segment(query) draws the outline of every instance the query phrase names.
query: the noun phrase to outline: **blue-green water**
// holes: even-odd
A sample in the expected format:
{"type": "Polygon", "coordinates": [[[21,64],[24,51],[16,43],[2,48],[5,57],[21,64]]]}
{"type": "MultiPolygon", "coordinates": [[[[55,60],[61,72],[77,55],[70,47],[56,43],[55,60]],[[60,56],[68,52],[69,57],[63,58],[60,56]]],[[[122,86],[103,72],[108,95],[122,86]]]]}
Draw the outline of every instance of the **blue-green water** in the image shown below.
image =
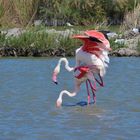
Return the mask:
{"type": "MultiPolygon", "coordinates": [[[[87,101],[86,89],[84,83],[80,92],[76,97],[72,98],[65,96],[63,97],[64,105],[59,109],[55,107],[55,102],[61,90],[65,89],[72,90],[73,86],[73,78],[72,74],[63,69],[64,66],[62,65],[62,70],[59,76],[59,85],[54,85],[51,80],[51,74],[57,62],[58,58],[53,58],[49,59],[45,58],[36,58],[0,59],[0,140],[139,140],[140,138],[140,58],[131,57],[129,58],[120,58],[112,57],[105,79],[105,88],[100,88],[97,92],[97,103],[89,106],[85,106],[75,105],[79,102],[83,101],[87,101]],[[67,106],[69,105],[74,105],[76,106],[67,106]]],[[[70,65],[74,65],[74,59],[69,57],[70,65]]]]}

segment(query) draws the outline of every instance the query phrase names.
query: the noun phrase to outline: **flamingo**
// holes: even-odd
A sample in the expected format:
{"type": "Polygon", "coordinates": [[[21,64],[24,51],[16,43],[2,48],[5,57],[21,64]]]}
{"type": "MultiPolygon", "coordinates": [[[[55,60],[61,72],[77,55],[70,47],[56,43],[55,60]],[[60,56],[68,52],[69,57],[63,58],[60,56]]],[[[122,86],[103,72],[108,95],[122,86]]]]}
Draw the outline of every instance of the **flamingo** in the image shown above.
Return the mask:
{"type": "Polygon", "coordinates": [[[56,106],[59,107],[62,105],[62,98],[64,94],[66,94],[71,97],[72,97],[76,96],[80,89],[81,84],[85,82],[86,84],[88,96],[88,105],[90,102],[90,98],[89,85],[93,94],[93,99],[95,103],[96,101],[96,97],[95,92],[97,89],[96,83],[103,87],[104,86],[103,79],[102,79],[106,73],[106,69],[108,66],[109,61],[108,52],[111,50],[109,41],[108,40],[106,36],[102,32],[95,30],[88,30],[84,32],[84,35],[75,35],[71,38],[74,38],[82,40],[85,43],[80,48],[76,49],[75,54],[76,63],[74,67],[70,67],[67,58],[60,58],[53,72],[52,79],[57,85],[58,81],[57,83],[57,77],[60,71],[60,68],[62,61],[63,63],[64,61],[66,70],[70,72],[74,72],[75,82],[74,80],[75,84],[73,91],[71,92],[64,90],[61,91],[58,98],[56,102],[56,106]],[[98,75],[99,78],[97,79],[95,75],[98,75]]]}

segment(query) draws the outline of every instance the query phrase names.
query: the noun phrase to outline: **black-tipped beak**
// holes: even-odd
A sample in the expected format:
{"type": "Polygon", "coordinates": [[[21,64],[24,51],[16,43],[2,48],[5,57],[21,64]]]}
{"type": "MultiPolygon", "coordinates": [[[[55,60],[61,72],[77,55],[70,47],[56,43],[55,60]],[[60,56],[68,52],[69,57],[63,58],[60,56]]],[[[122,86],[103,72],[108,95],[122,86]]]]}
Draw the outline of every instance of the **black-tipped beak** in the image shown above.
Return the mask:
{"type": "Polygon", "coordinates": [[[58,85],[58,82],[54,81],[55,84],[58,85]]]}

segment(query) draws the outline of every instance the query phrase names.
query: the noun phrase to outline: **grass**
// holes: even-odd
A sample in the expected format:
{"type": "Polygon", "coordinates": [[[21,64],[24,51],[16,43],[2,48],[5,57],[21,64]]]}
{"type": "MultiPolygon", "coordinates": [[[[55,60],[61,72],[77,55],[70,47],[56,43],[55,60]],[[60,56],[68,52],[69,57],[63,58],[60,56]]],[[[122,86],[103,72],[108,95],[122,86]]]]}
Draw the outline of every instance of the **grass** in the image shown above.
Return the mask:
{"type": "Polygon", "coordinates": [[[137,49],[140,54],[140,38],[138,41],[137,49]]]}
{"type": "Polygon", "coordinates": [[[113,50],[117,50],[121,48],[127,48],[129,46],[127,46],[123,43],[119,44],[121,43],[115,43],[115,40],[114,39],[110,39],[110,45],[112,49],[113,50]]]}
{"type": "Polygon", "coordinates": [[[17,27],[26,26],[31,25],[36,15],[38,8],[39,4],[39,0],[28,0],[30,1],[22,0],[0,0],[0,18],[1,26],[10,27],[12,27],[19,26],[17,27]]]}
{"type": "MultiPolygon", "coordinates": [[[[97,25],[92,25],[88,26],[47,26],[47,29],[52,29],[52,28],[58,31],[58,30],[61,31],[68,29],[72,29],[82,31],[87,30],[89,30],[94,29],[92,30],[96,29],[99,30],[97,29],[102,30],[108,30],[114,32],[119,32],[120,28],[120,25],[116,25],[106,26],[97,27],[97,25]]],[[[41,27],[44,28],[44,26],[41,27]]],[[[40,26],[39,27],[40,29],[40,26]]],[[[36,27],[35,28],[36,30],[36,27]]]]}
{"type": "MultiPolygon", "coordinates": [[[[92,26],[86,27],[80,26],[66,27],[62,28],[62,27],[55,28],[55,30],[60,31],[67,31],[67,29],[73,29],[71,34],[71,32],[70,32],[64,35],[65,34],[54,32],[55,33],[47,32],[50,29],[52,29],[52,27],[50,28],[43,26],[38,26],[36,27],[28,27],[26,28],[26,32],[24,32],[19,36],[10,36],[8,37],[4,34],[0,34],[0,47],[8,47],[17,49],[28,50],[26,49],[31,50],[36,49],[40,51],[49,51],[56,52],[62,50],[60,51],[65,52],[65,55],[69,56],[74,55],[75,51],[75,49],[82,45],[82,43],[80,40],[74,39],[71,38],[72,34],[79,34],[79,30],[80,31],[91,29],[95,29],[90,27],[92,26]]],[[[123,47],[127,47],[123,44],[116,44],[112,38],[110,41],[112,49],[115,50],[123,47]]],[[[118,26],[114,28],[112,27],[111,26],[112,31],[118,29],[118,26]]]]}
{"type": "MultiPolygon", "coordinates": [[[[55,33],[50,33],[46,32],[46,28],[44,27],[39,28],[39,27],[37,28],[28,28],[28,30],[20,35],[21,36],[10,36],[8,37],[4,34],[0,34],[0,47],[6,47],[15,48],[20,49],[18,48],[24,49],[28,49],[32,50],[33,49],[37,49],[41,51],[50,50],[55,51],[60,49],[67,53],[67,55],[71,55],[71,53],[75,51],[76,46],[79,46],[79,44],[77,40],[71,38],[71,34],[64,35],[60,34],[53,32],[55,33]]],[[[76,31],[75,32],[76,34],[76,31]]]]}

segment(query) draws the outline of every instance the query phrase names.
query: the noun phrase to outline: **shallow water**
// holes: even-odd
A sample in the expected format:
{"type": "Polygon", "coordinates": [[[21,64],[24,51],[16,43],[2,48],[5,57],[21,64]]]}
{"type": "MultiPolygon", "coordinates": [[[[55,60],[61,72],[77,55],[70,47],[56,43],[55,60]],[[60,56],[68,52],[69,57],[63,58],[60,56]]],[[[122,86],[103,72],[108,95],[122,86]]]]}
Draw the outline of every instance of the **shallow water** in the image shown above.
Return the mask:
{"type": "MultiPolygon", "coordinates": [[[[59,82],[59,85],[54,85],[51,80],[51,76],[53,69],[59,58],[20,58],[16,59],[10,58],[0,59],[0,140],[72,140],[89,140],[93,139],[100,140],[136,140],[140,139],[140,58],[130,57],[120,58],[112,57],[107,73],[104,79],[105,83],[105,88],[100,88],[97,92],[97,103],[86,106],[85,103],[87,100],[86,89],[84,83],[78,96],[71,98],[64,95],[63,102],[64,100],[63,106],[59,109],[55,107],[55,102],[61,90],[65,89],[72,90],[73,86],[73,78],[72,74],[67,72],[62,64],[62,70],[58,78],[59,82]]],[[[69,57],[70,65],[74,65],[74,59],[69,57]]]]}

